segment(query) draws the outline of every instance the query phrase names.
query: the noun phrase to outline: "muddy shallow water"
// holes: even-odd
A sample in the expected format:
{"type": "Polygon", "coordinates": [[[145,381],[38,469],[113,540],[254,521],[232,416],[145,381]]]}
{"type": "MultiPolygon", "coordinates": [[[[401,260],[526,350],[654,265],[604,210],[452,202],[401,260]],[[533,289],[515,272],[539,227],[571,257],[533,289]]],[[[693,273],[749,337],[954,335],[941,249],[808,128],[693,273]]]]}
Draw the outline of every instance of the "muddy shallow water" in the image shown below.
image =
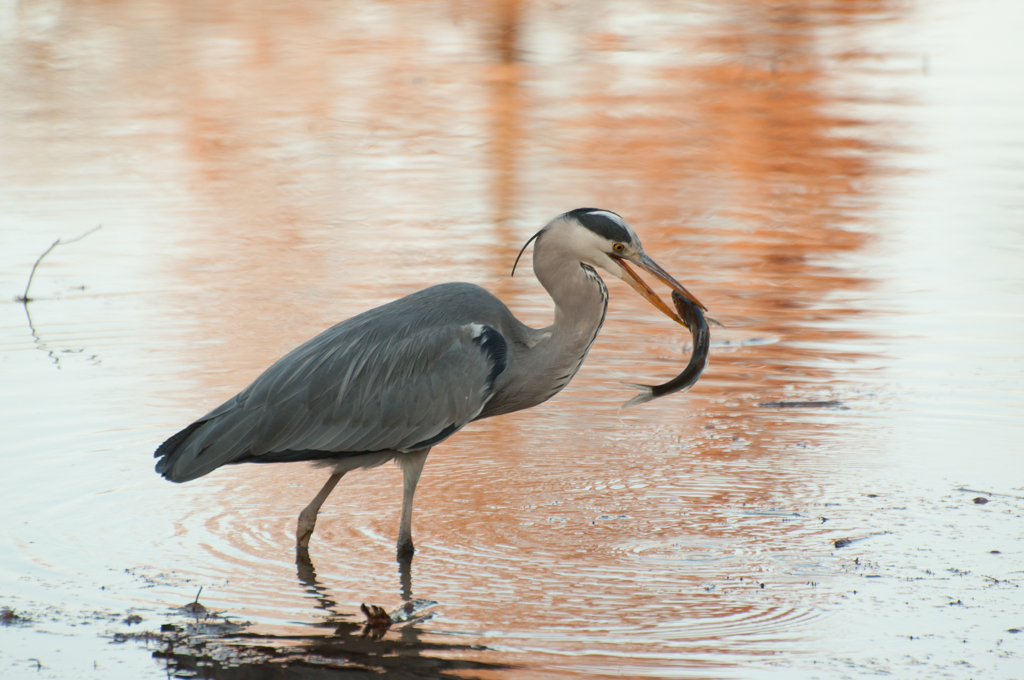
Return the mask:
{"type": "Polygon", "coordinates": [[[0,456],[0,674],[4,677],[355,677],[358,670],[401,677],[1024,677],[1024,116],[1023,13],[1013,2],[659,3],[293,3],[211,8],[150,0],[123,5],[23,1],[0,8],[0,456]],[[550,301],[527,267],[508,277],[520,245],[554,214],[586,204],[618,211],[636,228],[648,252],[700,298],[726,329],[713,329],[710,366],[693,391],[622,411],[627,381],[662,382],[682,369],[688,337],[615,280],[606,324],[580,374],[562,394],[538,408],[473,424],[431,453],[416,497],[416,559],[401,569],[393,556],[401,498],[400,473],[391,466],[347,476],[324,507],[307,561],[295,559],[294,520],[326,476],[302,465],[230,467],[182,486],[154,474],[152,452],[160,442],[241,389],[277,357],[336,321],[431,284],[460,279],[485,285],[531,326],[550,323],[550,301]],[[399,611],[408,601],[413,619],[364,638],[361,602],[399,611]],[[68,239],[103,228],[51,251],[37,268],[27,305],[18,302],[35,261],[59,237],[68,239]]]}

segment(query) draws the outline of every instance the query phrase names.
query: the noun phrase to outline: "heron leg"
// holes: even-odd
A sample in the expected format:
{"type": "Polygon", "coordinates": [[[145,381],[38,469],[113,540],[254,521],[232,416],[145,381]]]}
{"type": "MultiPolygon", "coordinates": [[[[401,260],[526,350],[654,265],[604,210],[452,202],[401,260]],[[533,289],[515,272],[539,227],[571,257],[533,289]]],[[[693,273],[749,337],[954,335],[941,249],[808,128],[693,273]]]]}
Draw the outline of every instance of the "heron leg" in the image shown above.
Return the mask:
{"type": "Polygon", "coordinates": [[[399,556],[410,557],[415,551],[412,539],[412,522],[413,500],[417,484],[430,449],[398,455],[397,462],[403,473],[403,503],[397,547],[399,556]]]}
{"type": "Polygon", "coordinates": [[[315,526],[319,510],[345,473],[336,473],[331,475],[325,484],[307,507],[299,515],[296,534],[296,549],[306,550],[315,526]]]}

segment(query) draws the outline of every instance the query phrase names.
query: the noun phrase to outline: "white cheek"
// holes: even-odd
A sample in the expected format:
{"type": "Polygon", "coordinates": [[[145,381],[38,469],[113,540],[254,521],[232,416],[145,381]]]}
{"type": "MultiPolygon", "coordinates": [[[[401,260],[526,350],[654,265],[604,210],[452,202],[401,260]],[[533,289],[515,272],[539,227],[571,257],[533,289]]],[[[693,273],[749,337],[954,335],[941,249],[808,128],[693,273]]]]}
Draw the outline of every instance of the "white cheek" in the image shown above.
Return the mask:
{"type": "Polygon", "coordinates": [[[625,274],[622,267],[617,262],[607,255],[601,252],[595,259],[595,261],[587,263],[604,270],[617,278],[622,279],[625,274]]]}

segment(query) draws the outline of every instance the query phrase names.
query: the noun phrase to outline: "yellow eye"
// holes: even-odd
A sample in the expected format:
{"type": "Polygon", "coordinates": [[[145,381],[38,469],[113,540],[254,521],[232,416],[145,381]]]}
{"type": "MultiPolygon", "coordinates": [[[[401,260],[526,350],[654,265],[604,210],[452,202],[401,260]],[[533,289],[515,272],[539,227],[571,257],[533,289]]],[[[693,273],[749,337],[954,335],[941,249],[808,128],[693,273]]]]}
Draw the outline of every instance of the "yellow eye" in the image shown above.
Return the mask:
{"type": "Polygon", "coordinates": [[[616,253],[620,253],[624,251],[624,245],[621,243],[618,243],[614,244],[613,249],[616,253]]]}

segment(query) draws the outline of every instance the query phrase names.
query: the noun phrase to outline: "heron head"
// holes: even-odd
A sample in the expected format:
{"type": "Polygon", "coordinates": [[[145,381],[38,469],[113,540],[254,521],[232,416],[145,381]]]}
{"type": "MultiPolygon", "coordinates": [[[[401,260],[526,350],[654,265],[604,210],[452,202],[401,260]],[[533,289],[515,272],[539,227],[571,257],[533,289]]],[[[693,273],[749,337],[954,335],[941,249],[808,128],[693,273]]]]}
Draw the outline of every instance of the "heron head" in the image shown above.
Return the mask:
{"type": "Polygon", "coordinates": [[[589,208],[582,208],[563,214],[563,219],[573,220],[589,233],[590,239],[595,247],[587,250],[591,258],[586,263],[599,267],[627,283],[640,295],[665,314],[682,325],[687,325],[675,311],[667,305],[629,265],[633,264],[654,276],[702,309],[707,308],[652,259],[645,254],[640,240],[626,222],[617,214],[609,211],[589,208]]]}
{"type": "Polygon", "coordinates": [[[629,262],[648,272],[702,309],[707,308],[652,259],[645,254],[640,240],[621,216],[610,211],[593,208],[580,208],[560,215],[530,239],[520,252],[520,257],[530,242],[551,232],[559,235],[559,240],[577,256],[581,262],[604,270],[625,282],[650,303],[675,321],[686,327],[684,320],[658,296],[629,265],[629,262]]]}

